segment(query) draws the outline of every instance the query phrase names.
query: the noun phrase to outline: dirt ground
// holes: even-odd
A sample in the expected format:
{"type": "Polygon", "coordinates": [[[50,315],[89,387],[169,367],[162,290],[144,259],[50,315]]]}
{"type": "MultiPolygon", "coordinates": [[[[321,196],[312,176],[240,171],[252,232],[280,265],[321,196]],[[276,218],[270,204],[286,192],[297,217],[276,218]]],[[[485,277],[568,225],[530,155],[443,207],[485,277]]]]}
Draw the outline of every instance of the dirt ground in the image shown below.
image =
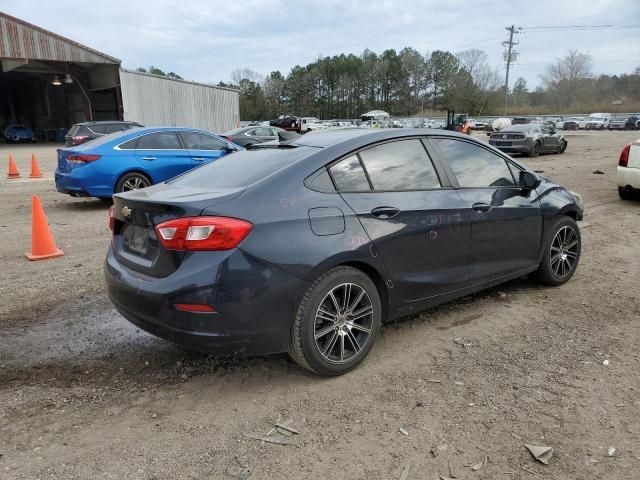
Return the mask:
{"type": "MultiPolygon", "coordinates": [[[[52,178],[55,163],[55,146],[11,147],[24,179],[0,182],[0,478],[13,479],[351,479],[627,479],[640,478],[640,257],[638,253],[640,202],[620,202],[615,187],[615,168],[622,145],[640,136],[638,132],[579,132],[567,134],[568,152],[523,161],[582,194],[586,205],[581,263],[574,278],[562,288],[543,288],[523,278],[386,326],[363,366],[340,378],[323,379],[307,373],[283,356],[232,360],[221,360],[190,352],[137,330],[114,311],[106,297],[101,267],[108,243],[107,206],[101,201],[74,199],[56,193],[52,178]],[[22,256],[30,247],[30,195],[39,193],[54,235],[65,256],[44,262],[27,262],[22,256]],[[281,445],[247,438],[244,434],[269,432],[275,423],[288,421],[298,432],[281,445]],[[554,447],[549,466],[535,461],[523,444],[554,447]],[[37,154],[46,179],[27,180],[31,151],[37,154]],[[470,340],[470,347],[453,343],[458,336],[470,340]]],[[[6,159],[9,148],[0,146],[0,158],[6,159]]]]}

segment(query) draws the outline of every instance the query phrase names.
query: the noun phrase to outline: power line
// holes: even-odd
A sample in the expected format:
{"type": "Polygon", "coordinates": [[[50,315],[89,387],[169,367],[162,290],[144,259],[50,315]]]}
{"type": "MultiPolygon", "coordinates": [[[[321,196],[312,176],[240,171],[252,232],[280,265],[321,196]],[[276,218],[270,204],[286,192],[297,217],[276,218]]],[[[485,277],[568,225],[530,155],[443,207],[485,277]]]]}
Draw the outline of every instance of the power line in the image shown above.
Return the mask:
{"type": "Polygon", "coordinates": [[[527,27],[520,27],[521,30],[533,33],[544,31],[546,32],[555,31],[568,31],[575,30],[579,31],[616,29],[633,29],[640,28],[640,24],[629,24],[625,25],[607,24],[602,24],[600,25],[550,25],[527,27]]]}

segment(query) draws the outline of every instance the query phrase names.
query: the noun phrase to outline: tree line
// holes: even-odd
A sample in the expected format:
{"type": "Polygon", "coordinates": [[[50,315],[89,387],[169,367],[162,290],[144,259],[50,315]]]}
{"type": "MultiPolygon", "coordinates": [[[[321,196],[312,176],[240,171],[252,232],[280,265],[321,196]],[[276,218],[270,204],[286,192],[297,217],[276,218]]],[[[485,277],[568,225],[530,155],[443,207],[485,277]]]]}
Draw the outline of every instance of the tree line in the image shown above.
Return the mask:
{"type": "MultiPolygon", "coordinates": [[[[230,83],[219,82],[221,86],[234,87],[240,89],[240,115],[242,119],[269,119],[285,113],[329,119],[338,118],[357,118],[367,110],[382,109],[395,116],[408,116],[432,113],[448,109],[475,115],[502,115],[504,111],[504,71],[490,65],[487,54],[477,48],[455,53],[438,50],[423,55],[413,48],[407,47],[398,52],[391,48],[379,54],[367,49],[359,55],[345,54],[321,58],[305,66],[296,66],[285,76],[279,71],[273,71],[265,78],[250,69],[238,69],[233,72],[230,83]]],[[[630,74],[616,75],[594,75],[592,57],[571,49],[565,56],[548,65],[541,76],[542,84],[531,92],[523,78],[516,79],[509,91],[509,114],[603,111],[640,111],[640,67],[630,74]]]]}

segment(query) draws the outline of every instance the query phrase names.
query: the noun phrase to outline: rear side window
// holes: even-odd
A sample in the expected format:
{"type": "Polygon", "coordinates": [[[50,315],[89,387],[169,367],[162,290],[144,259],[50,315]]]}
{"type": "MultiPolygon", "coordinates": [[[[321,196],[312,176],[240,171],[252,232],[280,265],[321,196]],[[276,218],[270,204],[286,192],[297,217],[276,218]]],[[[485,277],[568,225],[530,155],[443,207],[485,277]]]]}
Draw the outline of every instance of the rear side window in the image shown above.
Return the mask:
{"type": "Polygon", "coordinates": [[[93,133],[102,135],[106,133],[105,128],[107,126],[103,125],[91,125],[91,126],[87,128],[93,133]]]}
{"type": "Polygon", "coordinates": [[[364,191],[370,191],[370,186],[363,168],[356,154],[349,157],[332,166],[330,170],[336,186],[339,191],[347,192],[364,191]]]}
{"type": "Polygon", "coordinates": [[[313,153],[317,153],[317,149],[309,147],[299,147],[290,149],[267,149],[245,150],[227,155],[215,161],[192,170],[167,183],[206,189],[229,188],[235,188],[249,186],[265,178],[286,167],[294,164],[313,153]]]}
{"type": "Polygon", "coordinates": [[[409,139],[382,144],[362,151],[359,154],[373,186],[374,190],[391,191],[422,190],[441,187],[438,177],[421,141],[417,139],[409,139]]]}
{"type": "Polygon", "coordinates": [[[226,146],[225,142],[212,136],[199,132],[190,132],[186,131],[180,133],[184,141],[186,149],[195,150],[223,150],[226,146]]]}
{"type": "Polygon", "coordinates": [[[437,146],[443,159],[451,168],[460,186],[473,188],[511,186],[516,185],[511,172],[504,159],[478,145],[465,141],[439,138],[430,140],[437,146]]]}
{"type": "Polygon", "coordinates": [[[137,145],[139,137],[136,137],[120,145],[118,148],[122,150],[135,150],[137,147],[137,145]]]}
{"type": "Polygon", "coordinates": [[[153,133],[139,137],[137,148],[140,149],[146,149],[167,150],[182,149],[175,131],[164,131],[153,133]]]}

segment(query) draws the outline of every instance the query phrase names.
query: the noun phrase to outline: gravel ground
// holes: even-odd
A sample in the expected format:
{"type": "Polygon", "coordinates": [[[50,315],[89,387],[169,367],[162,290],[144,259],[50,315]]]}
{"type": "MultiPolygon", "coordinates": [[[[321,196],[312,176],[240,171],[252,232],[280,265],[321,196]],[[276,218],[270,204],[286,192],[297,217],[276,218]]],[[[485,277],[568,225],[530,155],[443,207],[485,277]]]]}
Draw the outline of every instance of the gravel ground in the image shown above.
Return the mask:
{"type": "MultiPolygon", "coordinates": [[[[562,288],[543,288],[523,278],[386,326],[364,365],[341,378],[322,379],[304,372],[284,356],[231,360],[221,360],[187,351],[137,330],[113,310],[105,295],[101,267],[108,241],[107,206],[101,201],[74,199],[56,193],[52,180],[56,149],[48,145],[11,147],[23,177],[28,177],[30,153],[35,150],[47,179],[0,180],[0,297],[0,478],[15,479],[186,479],[375,478],[436,479],[441,476],[462,479],[640,479],[640,319],[638,235],[640,228],[640,202],[621,202],[615,188],[615,167],[621,146],[639,136],[637,132],[569,132],[565,155],[547,155],[524,162],[583,194],[586,206],[581,263],[574,278],[562,288]],[[65,256],[44,262],[27,262],[22,256],[30,247],[30,197],[39,193],[54,235],[65,256]],[[277,433],[288,445],[266,443],[244,436],[253,433],[264,435],[278,422],[288,422],[300,433],[289,437],[277,433]],[[523,444],[551,446],[555,453],[547,466],[535,461],[523,444]],[[458,336],[470,340],[470,347],[453,343],[458,336]]],[[[5,159],[9,148],[1,146],[0,156],[5,159]]]]}

